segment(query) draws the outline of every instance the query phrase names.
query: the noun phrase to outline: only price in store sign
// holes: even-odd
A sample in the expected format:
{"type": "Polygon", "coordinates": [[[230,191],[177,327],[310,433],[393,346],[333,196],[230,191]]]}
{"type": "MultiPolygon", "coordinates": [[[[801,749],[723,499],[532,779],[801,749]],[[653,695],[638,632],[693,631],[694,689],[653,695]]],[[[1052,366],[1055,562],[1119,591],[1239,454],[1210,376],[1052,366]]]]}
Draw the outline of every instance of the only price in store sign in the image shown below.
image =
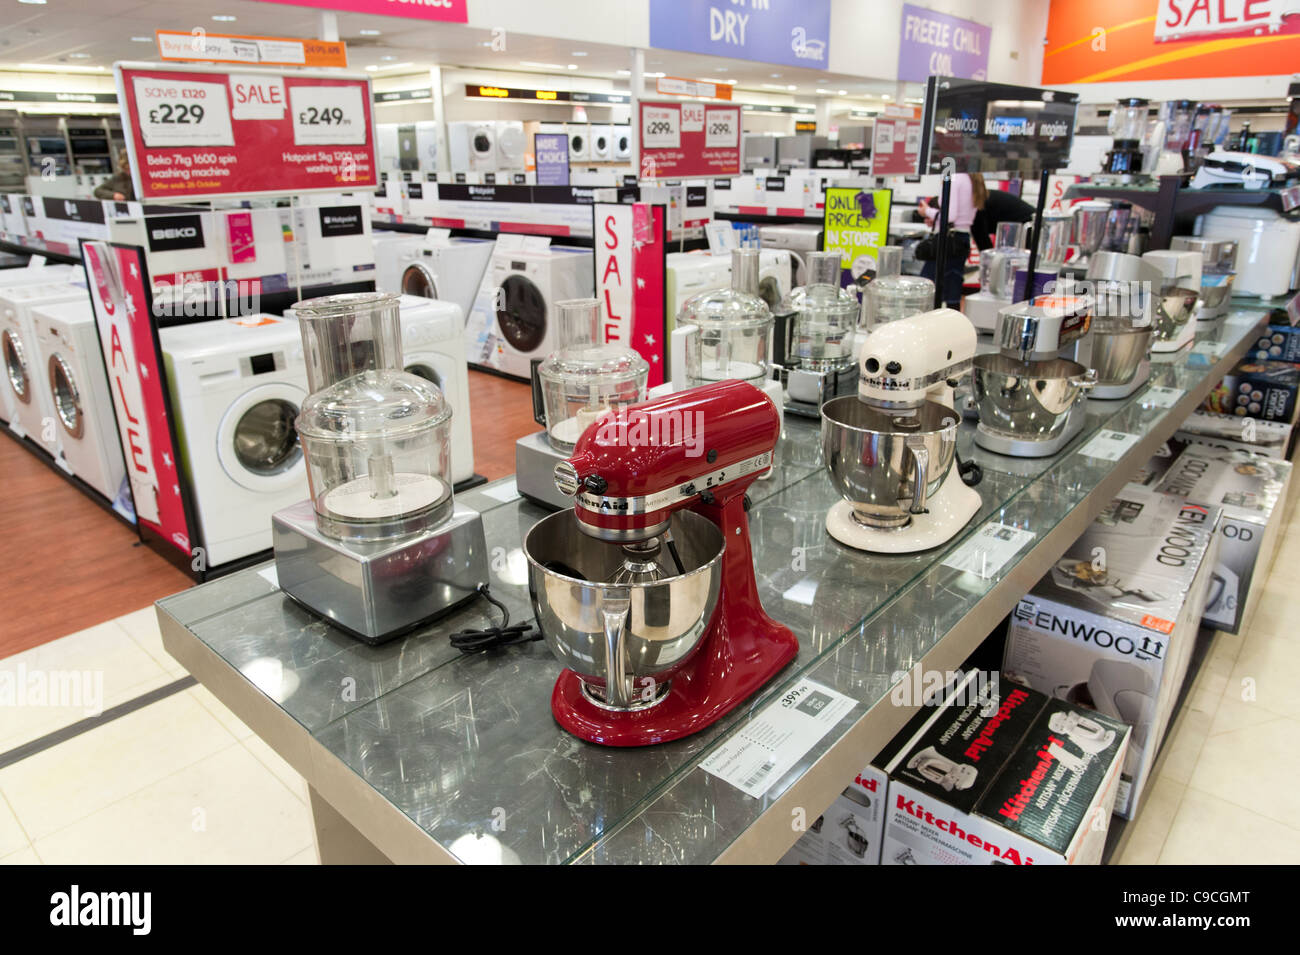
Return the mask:
{"type": "Polygon", "coordinates": [[[378,184],[369,80],[366,76],[262,70],[229,71],[144,64],[120,64],[116,68],[120,100],[127,114],[133,179],[140,199],[175,199],[229,195],[280,194],[373,188],[378,184]]]}

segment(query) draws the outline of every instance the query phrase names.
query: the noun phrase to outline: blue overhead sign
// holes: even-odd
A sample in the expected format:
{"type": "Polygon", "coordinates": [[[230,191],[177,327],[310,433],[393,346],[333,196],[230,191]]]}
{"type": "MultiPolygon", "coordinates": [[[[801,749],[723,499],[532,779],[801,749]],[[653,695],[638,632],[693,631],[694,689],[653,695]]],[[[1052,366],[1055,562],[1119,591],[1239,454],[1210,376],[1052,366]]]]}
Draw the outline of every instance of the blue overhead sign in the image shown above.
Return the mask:
{"type": "Polygon", "coordinates": [[[650,0],[650,43],[651,47],[791,66],[828,69],[831,0],[650,0]]]}

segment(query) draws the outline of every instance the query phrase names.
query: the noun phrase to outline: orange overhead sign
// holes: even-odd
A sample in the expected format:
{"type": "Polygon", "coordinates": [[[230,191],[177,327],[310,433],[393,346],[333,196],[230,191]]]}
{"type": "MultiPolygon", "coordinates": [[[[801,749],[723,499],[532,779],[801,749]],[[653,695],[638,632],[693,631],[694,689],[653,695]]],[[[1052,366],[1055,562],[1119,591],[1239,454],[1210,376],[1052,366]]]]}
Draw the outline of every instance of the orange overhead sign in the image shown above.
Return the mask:
{"type": "Polygon", "coordinates": [[[656,88],[659,93],[664,94],[682,96],[692,96],[728,100],[732,99],[732,89],[730,84],[716,83],[708,81],[701,81],[675,77],[660,77],[657,81],[656,88]]]}
{"type": "Polygon", "coordinates": [[[1051,0],[1042,74],[1042,85],[1276,75],[1291,75],[1300,61],[1300,10],[1289,0],[1051,0]]]}
{"type": "Polygon", "coordinates": [[[284,38],[215,34],[198,29],[192,32],[157,30],[156,34],[160,59],[172,61],[231,63],[253,66],[289,66],[345,68],[348,64],[345,42],[297,38],[284,38]]]}

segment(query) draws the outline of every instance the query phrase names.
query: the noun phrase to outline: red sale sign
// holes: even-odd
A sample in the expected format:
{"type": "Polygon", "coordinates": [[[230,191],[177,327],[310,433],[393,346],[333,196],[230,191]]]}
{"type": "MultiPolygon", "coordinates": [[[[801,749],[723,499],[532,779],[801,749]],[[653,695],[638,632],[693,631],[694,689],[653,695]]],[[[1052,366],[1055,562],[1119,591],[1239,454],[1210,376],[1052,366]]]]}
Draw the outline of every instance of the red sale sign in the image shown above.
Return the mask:
{"type": "Polygon", "coordinates": [[[665,206],[640,203],[631,205],[598,203],[593,206],[596,246],[597,294],[603,305],[605,341],[631,347],[649,362],[648,387],[663,383],[666,373],[665,270],[665,206]]]}
{"type": "Polygon", "coordinates": [[[226,70],[198,67],[118,63],[114,66],[125,125],[129,129],[128,146],[137,198],[148,200],[178,200],[199,197],[263,194],[285,195],[316,191],[338,192],[374,188],[378,184],[369,78],[345,74],[244,69],[226,70]]]}
{"type": "Polygon", "coordinates": [[[640,106],[639,168],[641,179],[700,177],[734,175],[741,171],[740,135],[741,125],[740,107],[700,103],[642,102],[640,106]]]}

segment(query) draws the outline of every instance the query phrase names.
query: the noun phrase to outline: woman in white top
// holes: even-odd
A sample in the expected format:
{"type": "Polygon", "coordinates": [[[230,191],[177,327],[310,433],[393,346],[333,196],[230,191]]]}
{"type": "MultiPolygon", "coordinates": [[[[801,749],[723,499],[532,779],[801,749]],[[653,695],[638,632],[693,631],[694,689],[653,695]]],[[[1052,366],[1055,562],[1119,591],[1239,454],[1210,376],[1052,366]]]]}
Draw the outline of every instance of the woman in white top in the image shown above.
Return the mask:
{"type": "MultiPolygon", "coordinates": [[[[949,307],[957,309],[960,305],[966,264],[970,249],[970,231],[977,213],[984,205],[988,193],[981,177],[973,177],[965,173],[957,173],[951,180],[948,215],[949,243],[942,286],[943,301],[949,307]]],[[[918,206],[920,213],[935,232],[937,243],[938,206],[931,206],[923,197],[918,206]]],[[[936,262],[932,260],[923,264],[922,275],[935,281],[936,262]]]]}

